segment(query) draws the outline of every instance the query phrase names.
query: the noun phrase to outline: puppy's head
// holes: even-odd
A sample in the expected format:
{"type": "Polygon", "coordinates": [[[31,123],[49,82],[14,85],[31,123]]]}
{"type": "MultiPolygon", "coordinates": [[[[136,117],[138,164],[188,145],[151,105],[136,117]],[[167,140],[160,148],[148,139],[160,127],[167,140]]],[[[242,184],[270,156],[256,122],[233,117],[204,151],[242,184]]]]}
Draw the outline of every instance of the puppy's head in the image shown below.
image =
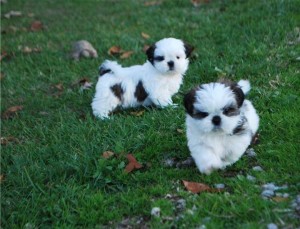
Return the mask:
{"type": "Polygon", "coordinates": [[[146,52],[148,59],[157,70],[163,74],[168,74],[172,75],[175,74],[184,74],[188,67],[188,62],[189,64],[188,58],[193,50],[194,48],[191,46],[178,39],[172,38],[166,38],[157,42],[149,48],[146,52]]]}
{"type": "Polygon", "coordinates": [[[241,88],[238,84],[225,82],[219,83],[215,83],[203,84],[187,93],[184,98],[184,104],[187,114],[193,119],[191,119],[202,133],[216,132],[220,133],[233,134],[237,131],[241,131],[241,124],[243,121],[243,117],[241,116],[240,109],[243,104],[244,100],[244,94],[241,88]]]}

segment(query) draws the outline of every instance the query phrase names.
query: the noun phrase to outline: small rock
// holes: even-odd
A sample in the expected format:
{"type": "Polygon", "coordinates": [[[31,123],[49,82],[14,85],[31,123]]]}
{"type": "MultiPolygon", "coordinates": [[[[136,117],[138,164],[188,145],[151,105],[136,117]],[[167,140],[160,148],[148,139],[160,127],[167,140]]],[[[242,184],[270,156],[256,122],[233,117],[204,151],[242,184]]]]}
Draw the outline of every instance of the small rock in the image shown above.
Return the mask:
{"type": "Polygon", "coordinates": [[[267,190],[269,189],[265,190],[261,193],[262,196],[266,198],[270,198],[274,196],[275,194],[273,190],[267,190]]]}
{"type": "Polygon", "coordinates": [[[152,207],[151,214],[152,216],[156,217],[160,217],[161,209],[158,207],[154,207],[153,209],[152,207]]]}
{"type": "Polygon", "coordinates": [[[178,199],[180,200],[177,200],[176,205],[176,209],[178,209],[180,211],[184,210],[186,206],[186,200],[182,199],[178,199]]]}
{"type": "Polygon", "coordinates": [[[276,224],[272,223],[271,223],[267,225],[267,229],[278,229],[278,226],[276,224]]]}
{"type": "Polygon", "coordinates": [[[253,176],[249,175],[248,174],[246,178],[250,181],[256,181],[256,178],[253,176]]]}
{"type": "Polygon", "coordinates": [[[256,154],[253,148],[249,148],[246,152],[246,155],[250,157],[256,157],[256,154]]]}
{"type": "Polygon", "coordinates": [[[78,41],[73,44],[73,48],[71,56],[73,59],[78,60],[81,58],[79,57],[84,57],[89,58],[89,57],[93,58],[97,58],[98,56],[97,52],[94,48],[89,42],[85,40],[80,40],[82,41],[78,41]]]}
{"type": "Polygon", "coordinates": [[[254,166],[252,169],[255,171],[263,172],[261,171],[263,171],[262,167],[258,166],[254,166]]]}
{"type": "Polygon", "coordinates": [[[175,165],[175,159],[173,158],[168,158],[164,160],[164,165],[167,167],[174,167],[175,165]]]}
{"type": "Polygon", "coordinates": [[[217,184],[213,185],[216,187],[214,188],[220,189],[224,189],[225,188],[225,184],[219,183],[221,184],[217,184]]]}
{"type": "Polygon", "coordinates": [[[262,187],[266,190],[270,190],[274,191],[278,189],[278,187],[273,183],[266,183],[268,184],[264,184],[262,187]]]}
{"type": "Polygon", "coordinates": [[[289,194],[287,193],[285,193],[281,196],[284,198],[288,198],[289,196],[289,194]]]}

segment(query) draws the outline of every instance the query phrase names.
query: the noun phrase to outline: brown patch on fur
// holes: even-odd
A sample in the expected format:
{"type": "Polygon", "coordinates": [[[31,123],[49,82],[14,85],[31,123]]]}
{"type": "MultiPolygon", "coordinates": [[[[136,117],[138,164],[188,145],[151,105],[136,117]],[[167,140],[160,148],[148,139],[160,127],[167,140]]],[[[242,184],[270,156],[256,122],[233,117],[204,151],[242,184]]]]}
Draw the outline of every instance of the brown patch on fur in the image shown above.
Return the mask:
{"type": "Polygon", "coordinates": [[[119,97],[120,102],[122,100],[122,96],[124,92],[122,86],[121,88],[121,84],[116,84],[112,86],[111,85],[111,89],[114,94],[118,99],[119,97]]]}
{"type": "Polygon", "coordinates": [[[136,89],[134,95],[137,99],[138,102],[143,102],[148,96],[148,94],[145,89],[143,85],[142,81],[139,81],[139,82],[136,87],[136,89]]]}

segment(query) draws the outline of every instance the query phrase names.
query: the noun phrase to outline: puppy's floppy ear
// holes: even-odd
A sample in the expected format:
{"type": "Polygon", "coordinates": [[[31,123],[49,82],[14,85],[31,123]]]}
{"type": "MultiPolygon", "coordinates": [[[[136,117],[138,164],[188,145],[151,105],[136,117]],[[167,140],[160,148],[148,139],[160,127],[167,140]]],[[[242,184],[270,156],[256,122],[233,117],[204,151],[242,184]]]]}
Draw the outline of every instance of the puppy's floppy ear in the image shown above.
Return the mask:
{"type": "Polygon", "coordinates": [[[148,58],[148,59],[153,65],[154,61],[154,52],[156,47],[154,43],[153,45],[152,45],[146,50],[146,54],[148,58]]]}
{"type": "Polygon", "coordinates": [[[193,89],[189,91],[184,97],[184,104],[186,111],[189,115],[193,116],[194,110],[194,103],[196,99],[195,97],[196,91],[196,89],[193,89]]]}
{"type": "Polygon", "coordinates": [[[236,100],[239,108],[241,107],[244,101],[245,97],[245,96],[241,88],[236,84],[234,85],[233,86],[232,84],[231,89],[235,95],[236,100]]]}
{"type": "Polygon", "coordinates": [[[186,54],[186,58],[190,57],[190,56],[194,49],[194,47],[185,42],[184,43],[185,52],[186,54]]]}

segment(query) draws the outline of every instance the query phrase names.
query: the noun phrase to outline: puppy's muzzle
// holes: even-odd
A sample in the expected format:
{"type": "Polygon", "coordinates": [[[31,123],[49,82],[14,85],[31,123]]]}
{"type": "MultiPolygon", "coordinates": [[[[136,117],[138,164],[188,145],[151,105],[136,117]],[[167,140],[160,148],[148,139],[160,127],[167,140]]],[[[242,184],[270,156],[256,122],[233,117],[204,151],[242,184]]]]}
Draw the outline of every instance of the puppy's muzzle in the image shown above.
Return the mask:
{"type": "Polygon", "coordinates": [[[212,118],[212,122],[215,126],[219,126],[221,122],[221,120],[220,116],[215,116],[212,118]]]}
{"type": "Polygon", "coordinates": [[[174,70],[174,61],[170,61],[166,63],[168,64],[170,70],[174,70]]]}

